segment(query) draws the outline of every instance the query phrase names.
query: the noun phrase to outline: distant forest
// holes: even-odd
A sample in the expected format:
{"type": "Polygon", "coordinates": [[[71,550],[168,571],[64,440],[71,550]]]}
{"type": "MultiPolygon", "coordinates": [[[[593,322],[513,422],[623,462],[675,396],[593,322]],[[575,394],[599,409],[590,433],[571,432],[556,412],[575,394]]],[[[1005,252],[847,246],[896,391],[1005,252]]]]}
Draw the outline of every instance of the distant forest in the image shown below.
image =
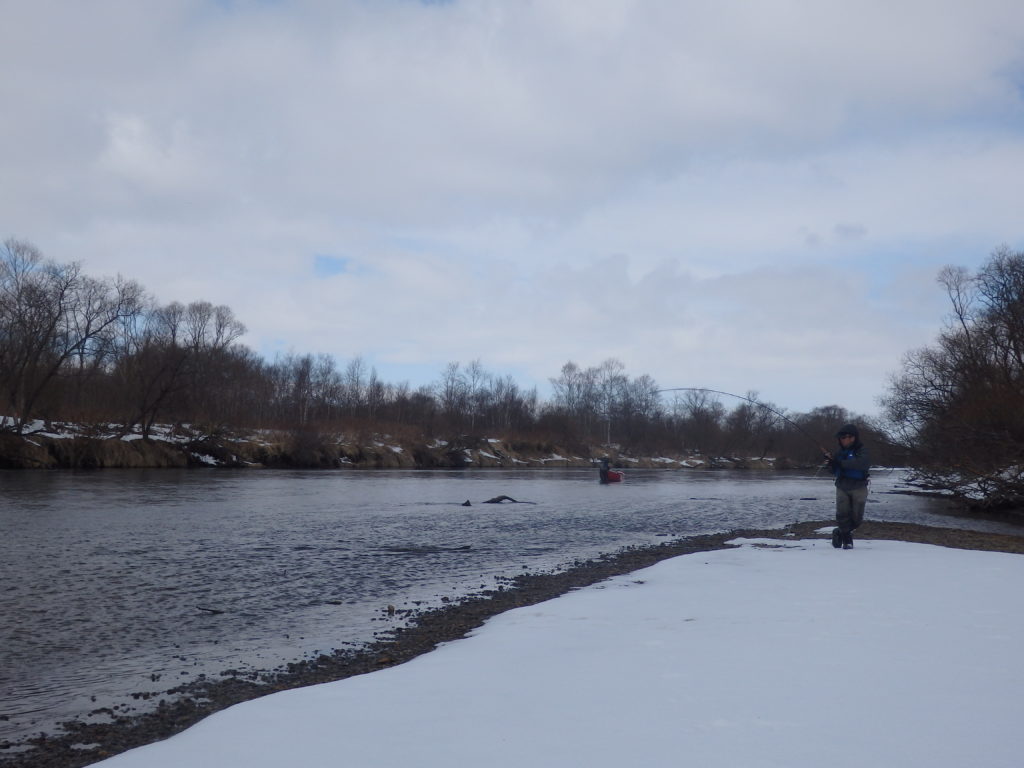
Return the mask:
{"type": "Polygon", "coordinates": [[[523,389],[509,376],[487,371],[479,361],[448,363],[433,383],[413,389],[408,383],[387,383],[359,356],[342,364],[325,354],[286,354],[268,362],[238,341],[246,329],[229,307],[203,302],[158,304],[136,281],[87,277],[79,264],[49,261],[30,243],[8,238],[0,250],[0,386],[3,400],[0,429],[20,433],[35,420],[119,426],[149,436],[155,423],[191,424],[213,433],[261,429],[310,434],[388,434],[408,440],[463,435],[552,442],[567,447],[613,445],[634,453],[687,452],[711,456],[782,457],[807,465],[820,461],[819,445],[831,446],[836,426],[851,420],[861,425],[875,463],[916,466],[921,484],[988,505],[1020,505],[1024,497],[1024,254],[1000,247],[976,274],[950,266],[938,276],[952,305],[947,324],[934,345],[910,352],[883,399],[886,421],[878,423],[831,404],[805,413],[789,413],[747,391],[728,406],[709,391],[664,392],[650,375],[630,376],[615,358],[585,369],[569,361],[550,379],[553,396],[542,402],[535,388],[523,389]]]}
{"type": "Polygon", "coordinates": [[[810,434],[828,446],[837,424],[856,417],[835,405],[804,414],[786,414],[792,425],[771,411],[782,411],[771,403],[758,406],[756,393],[746,392],[728,409],[715,394],[699,391],[661,394],[657,382],[648,375],[630,376],[614,358],[587,369],[568,361],[551,380],[553,397],[542,402],[535,388],[522,389],[511,376],[491,373],[478,361],[448,363],[433,383],[413,389],[409,384],[384,382],[360,356],[341,364],[330,355],[292,353],[267,361],[238,341],[246,329],[229,307],[202,302],[158,304],[138,282],[125,279],[98,279],[84,274],[79,264],[49,261],[30,243],[8,238],[0,250],[0,383],[3,399],[3,429],[20,433],[35,420],[119,425],[125,433],[137,428],[146,437],[159,422],[199,425],[208,432],[250,430],[387,433],[427,439],[452,434],[548,439],[567,446],[616,444],[630,450],[691,452],[709,455],[788,456],[796,460],[817,461],[818,453],[810,434]]]}

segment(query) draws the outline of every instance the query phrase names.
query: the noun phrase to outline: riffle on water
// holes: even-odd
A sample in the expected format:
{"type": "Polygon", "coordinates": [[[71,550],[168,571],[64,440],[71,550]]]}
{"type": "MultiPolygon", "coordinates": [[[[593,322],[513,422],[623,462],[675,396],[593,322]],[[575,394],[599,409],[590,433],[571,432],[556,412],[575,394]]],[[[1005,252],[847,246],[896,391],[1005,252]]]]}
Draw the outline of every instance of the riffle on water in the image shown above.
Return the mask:
{"type": "MultiPolygon", "coordinates": [[[[628,546],[742,528],[769,528],[831,516],[833,493],[828,477],[777,473],[637,470],[621,485],[598,485],[596,470],[538,470],[325,472],[182,470],[120,470],[97,472],[0,472],[0,616],[0,739],[18,740],[68,719],[106,708],[123,713],[143,708],[176,685],[227,670],[268,670],[309,655],[367,641],[401,621],[405,611],[426,608],[485,589],[526,570],[549,570],[628,546]],[[501,495],[524,503],[483,503],[501,495]]],[[[876,473],[868,517],[955,527],[965,524],[944,515],[945,503],[898,493],[900,473],[876,473]]]]}

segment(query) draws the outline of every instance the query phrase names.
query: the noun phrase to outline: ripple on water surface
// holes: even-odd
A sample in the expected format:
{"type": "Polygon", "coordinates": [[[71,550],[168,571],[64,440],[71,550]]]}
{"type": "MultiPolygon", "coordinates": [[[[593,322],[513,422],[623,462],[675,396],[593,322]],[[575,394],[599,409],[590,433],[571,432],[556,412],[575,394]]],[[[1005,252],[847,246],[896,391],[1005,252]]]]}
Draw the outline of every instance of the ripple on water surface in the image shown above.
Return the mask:
{"type": "MultiPolygon", "coordinates": [[[[0,658],[0,738],[17,739],[101,707],[142,708],[176,684],[227,670],[270,669],[302,656],[365,641],[399,621],[383,613],[384,606],[425,607],[495,585],[496,579],[529,570],[549,569],[632,545],[740,528],[764,528],[831,516],[832,490],[827,478],[781,474],[632,470],[623,484],[600,486],[594,472],[582,470],[321,472],[122,470],[99,472],[0,472],[0,613],[5,617],[0,658]],[[531,503],[482,504],[500,494],[531,503]]],[[[898,474],[876,478],[869,517],[944,525],[961,524],[940,515],[942,503],[888,492],[900,484],[898,474]]]]}

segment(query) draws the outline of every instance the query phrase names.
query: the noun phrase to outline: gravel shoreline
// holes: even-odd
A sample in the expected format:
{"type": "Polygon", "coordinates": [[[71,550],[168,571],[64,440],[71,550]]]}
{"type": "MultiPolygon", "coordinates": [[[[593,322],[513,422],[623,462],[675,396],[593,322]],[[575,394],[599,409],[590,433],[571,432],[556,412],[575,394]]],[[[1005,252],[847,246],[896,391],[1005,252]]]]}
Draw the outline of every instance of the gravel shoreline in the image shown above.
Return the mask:
{"type": "MultiPolygon", "coordinates": [[[[142,745],[158,741],[182,731],[208,715],[232,705],[283,690],[337,680],[400,664],[435,648],[438,644],[463,637],[490,617],[514,608],[532,605],[606,579],[645,568],[667,558],[729,547],[728,542],[737,537],[821,539],[825,543],[828,537],[815,531],[833,525],[829,520],[800,523],[776,530],[743,530],[667,541],[660,545],[636,547],[588,561],[579,561],[559,572],[515,576],[506,585],[415,616],[407,626],[396,629],[392,636],[353,650],[343,650],[290,664],[282,671],[256,675],[227,672],[219,679],[200,680],[168,691],[154,711],[135,715],[114,715],[110,723],[67,722],[63,732],[33,738],[17,743],[0,743],[0,768],[78,768],[142,745]]],[[[956,548],[1024,554],[1024,536],[986,533],[902,523],[866,522],[858,531],[857,539],[883,539],[932,544],[956,548]]]]}

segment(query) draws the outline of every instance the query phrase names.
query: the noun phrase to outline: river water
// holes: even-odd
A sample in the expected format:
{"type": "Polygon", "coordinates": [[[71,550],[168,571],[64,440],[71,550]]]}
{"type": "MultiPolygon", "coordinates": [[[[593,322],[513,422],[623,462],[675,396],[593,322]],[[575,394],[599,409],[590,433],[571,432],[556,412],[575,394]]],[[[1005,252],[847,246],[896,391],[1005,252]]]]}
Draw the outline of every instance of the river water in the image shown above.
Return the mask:
{"type": "MultiPolygon", "coordinates": [[[[591,470],[341,471],[164,470],[0,472],[0,742],[53,729],[55,723],[105,707],[135,712],[147,706],[129,694],[162,690],[228,669],[265,671],[307,656],[366,641],[396,625],[403,610],[430,607],[487,588],[524,571],[550,570],[632,545],[649,544],[676,537],[746,528],[772,528],[833,515],[830,478],[808,474],[645,470],[629,471],[626,483],[601,486],[591,470]],[[502,494],[526,503],[482,503],[502,494]],[[388,604],[400,609],[395,617],[385,612],[388,604]]],[[[1006,524],[952,519],[944,502],[899,493],[902,474],[882,471],[874,477],[868,518],[1020,533],[1006,524]]]]}

